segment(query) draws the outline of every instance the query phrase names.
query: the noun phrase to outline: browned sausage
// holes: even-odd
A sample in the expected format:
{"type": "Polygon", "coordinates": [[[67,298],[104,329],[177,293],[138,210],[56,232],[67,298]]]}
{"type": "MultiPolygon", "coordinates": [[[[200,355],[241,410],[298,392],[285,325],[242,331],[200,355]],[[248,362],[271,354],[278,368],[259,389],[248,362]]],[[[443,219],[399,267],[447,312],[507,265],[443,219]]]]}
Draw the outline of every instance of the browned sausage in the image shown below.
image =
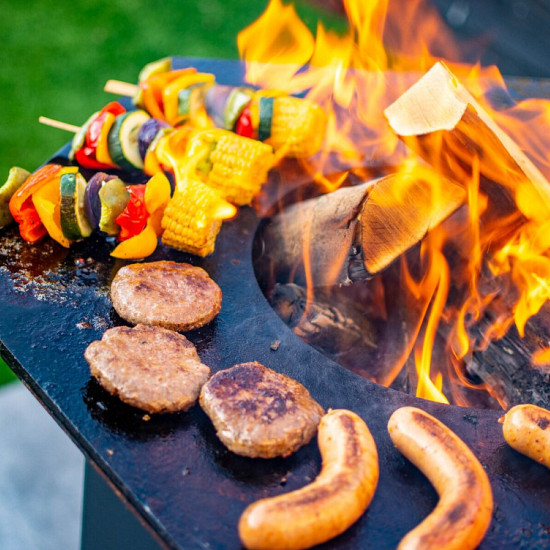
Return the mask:
{"type": "Polygon", "coordinates": [[[507,412],[503,418],[503,431],[504,437],[508,444],[517,451],[550,468],[550,411],[534,405],[526,404],[522,404],[512,408],[507,412]]]}
{"type": "Polygon", "coordinates": [[[244,547],[251,549],[304,549],[324,542],[342,533],[358,519],[370,504],[377,486],[379,470],[376,445],[367,426],[359,416],[349,410],[332,410],[321,419],[318,434],[318,442],[322,458],[322,471],[312,483],[296,491],[255,502],[246,509],[239,521],[239,534],[244,547]]]}
{"type": "Polygon", "coordinates": [[[388,429],[391,439],[399,451],[424,473],[434,486],[439,496],[439,502],[431,514],[421,523],[404,537],[398,546],[400,550],[411,549],[466,550],[476,548],[485,535],[491,521],[493,502],[492,493],[488,477],[478,460],[464,442],[445,425],[424,411],[413,407],[404,407],[395,411],[389,420],[388,429]]]}

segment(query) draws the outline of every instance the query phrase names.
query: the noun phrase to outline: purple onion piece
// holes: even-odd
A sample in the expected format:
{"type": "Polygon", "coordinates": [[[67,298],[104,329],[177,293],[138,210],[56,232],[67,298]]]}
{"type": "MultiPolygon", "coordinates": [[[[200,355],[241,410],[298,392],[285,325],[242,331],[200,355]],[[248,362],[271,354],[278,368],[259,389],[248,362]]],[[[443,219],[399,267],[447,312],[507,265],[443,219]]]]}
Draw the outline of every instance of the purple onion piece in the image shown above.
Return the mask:
{"type": "Polygon", "coordinates": [[[149,118],[141,127],[138,133],[138,147],[141,158],[144,160],[147,151],[157,134],[162,130],[166,128],[170,128],[170,125],[164,121],[156,118],[149,118]]]}
{"type": "Polygon", "coordinates": [[[99,192],[104,182],[116,178],[116,176],[107,174],[103,172],[97,172],[89,179],[86,189],[84,197],[85,215],[93,230],[98,229],[101,213],[101,204],[99,196],[99,192]]]}
{"type": "Polygon", "coordinates": [[[234,88],[233,86],[215,85],[208,89],[205,95],[205,108],[209,116],[217,127],[224,128],[224,112],[227,101],[234,88]]]}

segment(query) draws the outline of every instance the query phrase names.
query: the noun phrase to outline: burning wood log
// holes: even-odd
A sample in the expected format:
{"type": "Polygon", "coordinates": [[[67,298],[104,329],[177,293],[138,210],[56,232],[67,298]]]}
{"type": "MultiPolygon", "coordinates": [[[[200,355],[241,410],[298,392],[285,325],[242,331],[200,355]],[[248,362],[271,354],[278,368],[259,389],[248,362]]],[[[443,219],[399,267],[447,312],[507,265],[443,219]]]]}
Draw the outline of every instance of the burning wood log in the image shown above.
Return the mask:
{"type": "Polygon", "coordinates": [[[427,162],[444,175],[456,181],[465,182],[472,177],[472,168],[479,160],[479,171],[487,180],[499,184],[498,189],[484,189],[491,198],[502,205],[504,192],[512,208],[518,207],[526,215],[543,219],[550,217],[550,183],[513,140],[497,124],[443,63],[437,63],[414,85],[384,111],[386,117],[392,129],[410,147],[421,155],[427,162]]]}
{"type": "Polygon", "coordinates": [[[398,173],[353,187],[342,188],[332,193],[293,205],[274,217],[262,234],[264,250],[269,251],[268,263],[273,266],[279,280],[293,280],[299,284],[312,283],[315,287],[350,284],[355,281],[365,280],[381,272],[404,252],[414,246],[433,228],[443,221],[464,202],[465,194],[461,187],[437,175],[424,166],[418,173],[398,173]],[[294,278],[284,278],[292,273],[294,278]]]}
{"type": "MultiPolygon", "coordinates": [[[[545,364],[537,366],[533,364],[533,358],[542,350],[548,349],[550,338],[550,304],[546,304],[537,315],[531,318],[526,325],[524,338],[520,337],[515,327],[511,328],[504,337],[490,342],[486,349],[473,353],[466,366],[466,370],[469,375],[483,382],[492,394],[505,409],[521,403],[530,403],[550,409],[550,367],[545,364]]],[[[490,323],[487,317],[475,328],[475,335],[482,341],[486,329],[486,325],[490,323]]]]}

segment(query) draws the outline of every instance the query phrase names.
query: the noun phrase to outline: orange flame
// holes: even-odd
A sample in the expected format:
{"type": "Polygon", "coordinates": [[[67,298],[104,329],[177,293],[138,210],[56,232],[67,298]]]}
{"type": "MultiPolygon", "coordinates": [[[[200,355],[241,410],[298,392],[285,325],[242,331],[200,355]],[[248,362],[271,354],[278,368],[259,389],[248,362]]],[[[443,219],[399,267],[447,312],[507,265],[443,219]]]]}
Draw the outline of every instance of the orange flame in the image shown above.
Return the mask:
{"type": "MultiPolygon", "coordinates": [[[[328,121],[323,150],[314,157],[300,162],[304,170],[319,184],[322,192],[331,192],[345,181],[348,170],[370,179],[391,169],[411,172],[421,179],[423,166],[388,127],[382,111],[438,60],[444,59],[464,86],[499,125],[531,159],[545,176],[550,178],[550,101],[535,99],[514,103],[510,99],[502,78],[496,67],[483,68],[460,63],[461,51],[435,9],[424,0],[401,2],[365,0],[343,0],[349,30],[340,36],[318,24],[315,38],[300,19],[292,5],[285,5],[279,0],[271,0],[263,15],[238,35],[238,49],[247,66],[246,81],[265,88],[276,88],[292,94],[302,94],[324,107],[328,121]],[[494,98],[509,98],[499,108],[493,108],[494,98]]],[[[488,345],[491,340],[503,336],[514,323],[522,336],[529,319],[538,312],[550,297],[550,235],[549,206],[528,180],[501,178],[501,160],[482,158],[482,150],[467,169],[454,158],[444,158],[467,194],[464,208],[442,226],[435,228],[421,244],[422,274],[413,277],[405,266],[401,283],[407,288],[411,300],[416,300],[417,315],[407,328],[413,343],[405,352],[415,351],[417,395],[442,402],[449,402],[443,391],[449,384],[443,373],[467,386],[460,362],[470,354],[488,345]],[[492,161],[495,182],[516,204],[499,211],[480,180],[480,162],[492,161]],[[432,365],[433,351],[439,331],[446,336],[449,354],[448,365],[432,365]],[[486,312],[499,300],[506,303],[488,322],[486,312]],[[447,258],[448,247],[460,250],[452,265],[447,258]],[[482,334],[474,338],[471,331],[483,324],[482,334]]],[[[401,355],[394,366],[388,367],[385,383],[391,383],[407,358],[401,355]]],[[[533,355],[533,363],[548,363],[549,350],[533,355]]],[[[438,159],[441,136],[436,135],[430,145],[438,159]]],[[[398,199],[407,204],[406,188],[398,199]]],[[[433,193],[436,197],[439,183],[433,182],[433,193]]],[[[426,206],[426,217],[436,202],[426,206]]],[[[308,299],[313,299],[312,288],[308,288],[308,299]]]]}

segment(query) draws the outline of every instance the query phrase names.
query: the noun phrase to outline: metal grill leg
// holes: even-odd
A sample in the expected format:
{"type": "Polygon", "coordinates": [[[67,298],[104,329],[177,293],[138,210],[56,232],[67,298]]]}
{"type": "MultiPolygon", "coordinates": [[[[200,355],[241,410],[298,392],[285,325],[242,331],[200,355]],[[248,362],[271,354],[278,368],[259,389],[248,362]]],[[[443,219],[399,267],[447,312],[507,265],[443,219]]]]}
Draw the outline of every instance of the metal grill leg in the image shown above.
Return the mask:
{"type": "Polygon", "coordinates": [[[81,550],[158,550],[162,548],[143,525],[117,496],[109,486],[86,460],[85,468],[81,544],[81,550]]]}

